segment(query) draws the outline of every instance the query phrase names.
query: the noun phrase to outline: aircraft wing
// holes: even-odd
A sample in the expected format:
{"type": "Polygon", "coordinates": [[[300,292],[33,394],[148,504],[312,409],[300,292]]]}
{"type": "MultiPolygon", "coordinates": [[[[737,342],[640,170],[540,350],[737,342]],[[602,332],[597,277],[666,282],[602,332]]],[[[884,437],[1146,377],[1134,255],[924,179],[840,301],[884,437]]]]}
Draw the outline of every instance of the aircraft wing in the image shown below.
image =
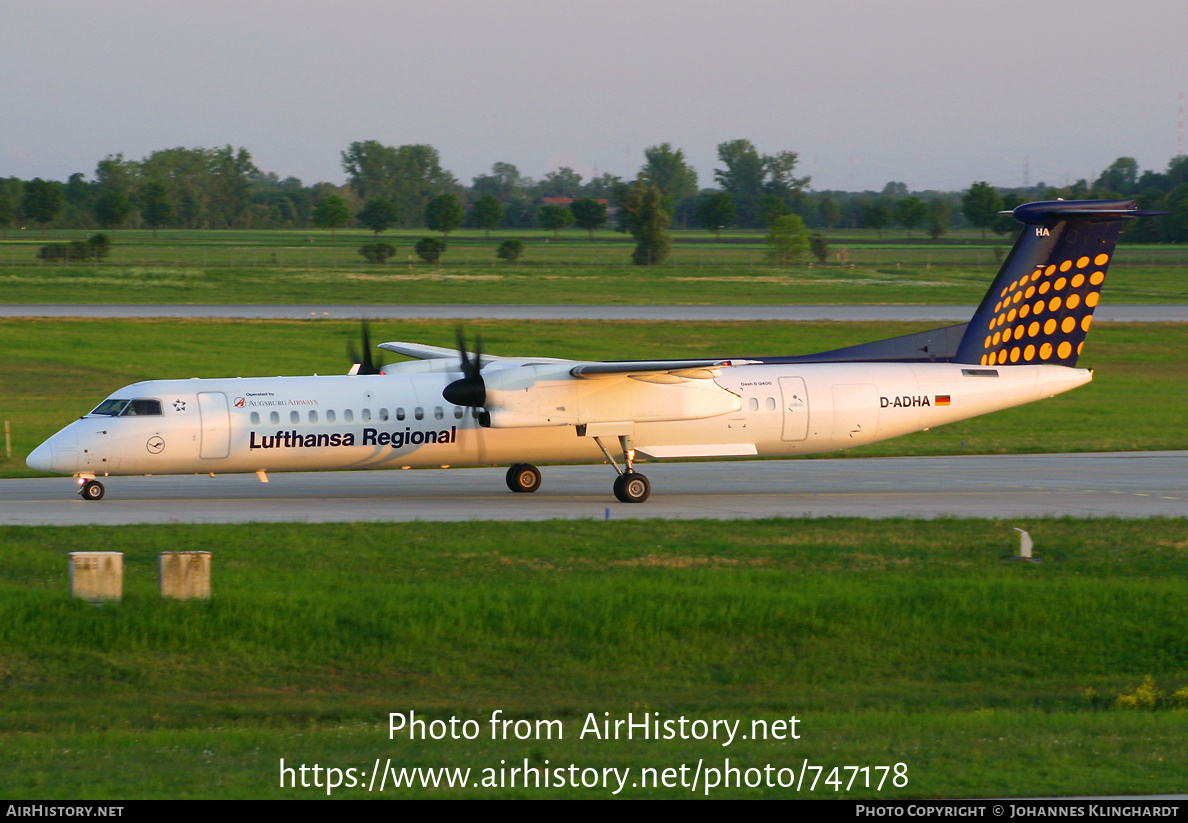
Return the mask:
{"type": "Polygon", "coordinates": [[[720,376],[721,369],[734,366],[755,364],[760,361],[740,360],[720,360],[646,361],[595,362],[580,363],[569,370],[569,374],[575,377],[586,379],[629,377],[642,381],[659,383],[682,382],[693,379],[713,379],[720,376]]]}
{"type": "MultiPolygon", "coordinates": [[[[461,361],[461,352],[455,348],[440,347],[416,343],[395,341],[378,344],[380,348],[418,360],[426,360],[447,359],[455,361],[461,361]]],[[[519,363],[559,363],[574,362],[564,359],[540,357],[525,358],[521,357],[507,357],[492,355],[483,352],[482,357],[483,361],[519,363]]]]}

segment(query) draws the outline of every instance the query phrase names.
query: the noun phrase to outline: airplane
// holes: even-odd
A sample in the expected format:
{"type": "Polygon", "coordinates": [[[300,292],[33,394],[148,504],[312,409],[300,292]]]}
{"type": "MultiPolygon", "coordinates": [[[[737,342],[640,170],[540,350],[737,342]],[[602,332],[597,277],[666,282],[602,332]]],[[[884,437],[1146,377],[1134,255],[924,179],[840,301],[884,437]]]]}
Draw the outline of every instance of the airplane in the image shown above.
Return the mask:
{"type": "Polygon", "coordinates": [[[74,475],[83,500],[101,500],[106,492],[100,476],[254,472],[265,483],[269,472],[510,464],[505,483],[513,493],[534,493],[542,483],[537,463],[610,463],[616,473],[612,492],[623,503],[641,503],[650,496],[650,482],[637,468],[637,460],[801,455],[854,447],[1055,396],[1091,381],[1093,371],[1076,367],[1122,226],[1131,219],[1160,213],[1137,210],[1134,200],[1032,202],[1010,211],[1025,227],[969,322],[811,355],[609,362],[484,355],[478,340],[471,355],[459,330],[457,350],[398,341],[378,346],[413,359],[377,368],[364,337],[364,354],[347,375],[151,380],[122,387],[36,448],[25,461],[36,471],[74,475]]]}

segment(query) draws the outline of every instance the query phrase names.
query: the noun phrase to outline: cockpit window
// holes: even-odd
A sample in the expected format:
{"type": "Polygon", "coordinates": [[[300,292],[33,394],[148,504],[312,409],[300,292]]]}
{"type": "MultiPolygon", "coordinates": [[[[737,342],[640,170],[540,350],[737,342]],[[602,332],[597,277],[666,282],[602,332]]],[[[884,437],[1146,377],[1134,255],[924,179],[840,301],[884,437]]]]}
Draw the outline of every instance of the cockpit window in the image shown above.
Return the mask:
{"type": "Polygon", "coordinates": [[[128,399],[109,399],[104,401],[90,413],[98,415],[118,416],[130,402],[128,399]]]}
{"type": "Polygon", "coordinates": [[[131,401],[123,411],[120,416],[160,416],[162,412],[160,400],[144,399],[136,399],[131,401]]]}

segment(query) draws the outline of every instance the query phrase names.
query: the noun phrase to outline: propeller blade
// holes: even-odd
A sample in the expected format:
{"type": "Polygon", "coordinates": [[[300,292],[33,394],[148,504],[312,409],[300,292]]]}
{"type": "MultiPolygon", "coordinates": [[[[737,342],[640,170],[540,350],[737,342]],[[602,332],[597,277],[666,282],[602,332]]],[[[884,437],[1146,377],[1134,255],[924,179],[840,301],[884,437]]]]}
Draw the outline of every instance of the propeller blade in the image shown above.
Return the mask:
{"type": "Polygon", "coordinates": [[[352,374],[367,375],[379,374],[385,364],[382,357],[377,360],[373,358],[369,334],[369,324],[364,320],[361,325],[362,354],[358,352],[353,341],[348,341],[348,354],[351,359],[352,365],[358,365],[358,369],[352,369],[352,374]]]}
{"type": "Polygon", "coordinates": [[[486,388],[481,373],[482,366],[481,357],[481,337],[477,336],[474,357],[468,355],[463,331],[460,325],[457,329],[457,338],[462,378],[447,385],[443,391],[443,399],[455,405],[474,408],[482,407],[486,400],[486,388]]]}

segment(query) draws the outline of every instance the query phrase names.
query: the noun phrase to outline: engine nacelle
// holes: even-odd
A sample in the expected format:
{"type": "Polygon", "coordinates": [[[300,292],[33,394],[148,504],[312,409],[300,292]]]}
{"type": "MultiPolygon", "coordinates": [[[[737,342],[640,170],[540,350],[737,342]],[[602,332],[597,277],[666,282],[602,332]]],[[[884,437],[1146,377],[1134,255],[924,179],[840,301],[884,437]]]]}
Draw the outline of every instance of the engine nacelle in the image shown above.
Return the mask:
{"type": "Polygon", "coordinates": [[[483,374],[486,391],[485,409],[489,412],[491,428],[579,425],[615,421],[656,422],[703,419],[733,412],[741,408],[740,397],[720,387],[713,379],[679,379],[672,383],[659,383],[625,374],[589,379],[572,377],[566,367],[549,364],[492,370],[483,374]]]}

